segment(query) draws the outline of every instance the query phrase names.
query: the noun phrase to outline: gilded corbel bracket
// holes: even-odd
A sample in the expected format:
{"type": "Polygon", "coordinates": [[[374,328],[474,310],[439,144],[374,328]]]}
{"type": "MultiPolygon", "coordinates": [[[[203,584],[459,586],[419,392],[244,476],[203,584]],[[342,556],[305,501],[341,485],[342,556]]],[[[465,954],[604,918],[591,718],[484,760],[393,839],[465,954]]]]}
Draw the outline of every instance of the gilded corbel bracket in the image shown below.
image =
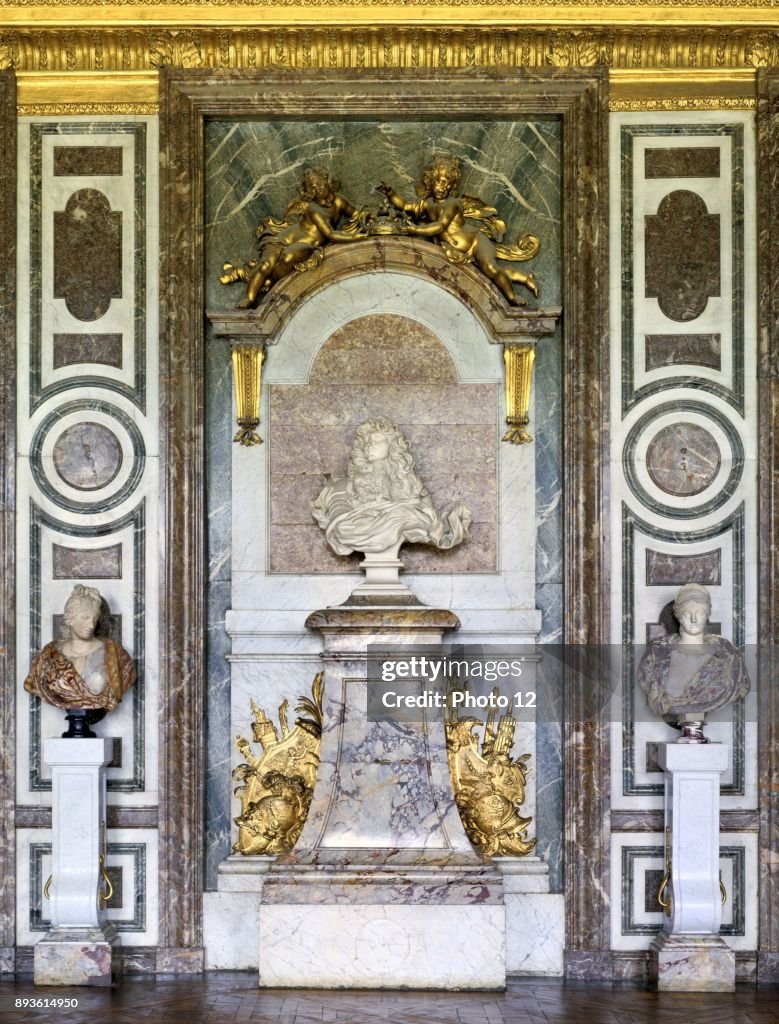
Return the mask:
{"type": "Polygon", "coordinates": [[[239,429],[233,441],[247,447],[262,443],[262,439],[255,429],[260,423],[261,374],[265,355],[264,344],[235,344],[232,349],[232,360],[237,406],[237,421],[239,429]]]}
{"type": "Polygon", "coordinates": [[[206,312],[207,318],[211,324],[214,338],[227,338],[230,342],[237,408],[237,423],[239,428],[233,441],[247,447],[263,443],[256,430],[260,422],[261,382],[262,368],[267,356],[267,346],[274,342],[258,325],[255,316],[249,313],[232,311],[226,312],[206,312]]]}
{"type": "Polygon", "coordinates": [[[512,308],[501,321],[491,324],[492,342],[503,345],[507,429],[501,440],[516,445],[531,443],[532,438],[528,431],[530,401],[532,386],[532,373],[537,343],[555,333],[561,314],[561,307],[537,308],[512,308]]]}
{"type": "Polygon", "coordinates": [[[508,428],[501,440],[517,445],[531,443],[532,437],[526,429],[529,421],[529,409],[532,379],[532,370],[535,357],[535,345],[526,344],[504,344],[506,411],[506,421],[508,428]]]}

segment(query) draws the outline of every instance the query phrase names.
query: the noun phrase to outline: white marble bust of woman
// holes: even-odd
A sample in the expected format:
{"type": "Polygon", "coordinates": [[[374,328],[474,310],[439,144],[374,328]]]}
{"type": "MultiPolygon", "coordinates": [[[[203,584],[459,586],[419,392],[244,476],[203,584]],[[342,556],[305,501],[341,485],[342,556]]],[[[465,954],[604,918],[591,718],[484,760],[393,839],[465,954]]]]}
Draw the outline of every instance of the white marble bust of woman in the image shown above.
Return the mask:
{"type": "Polygon", "coordinates": [[[135,682],[136,674],[131,657],[119,644],[109,638],[95,635],[103,605],[102,597],[96,588],[77,585],[66,602],[64,610],[64,638],[48,643],[34,659],[24,685],[26,690],[54,706],[65,709],[81,708],[108,711],[113,710],[120,702],[124,694],[135,682]]]}
{"type": "Polygon", "coordinates": [[[707,589],[699,584],[687,584],[679,590],[673,606],[675,616],[679,624],[679,633],[653,641],[647,648],[639,667],[639,683],[646,693],[650,709],[675,724],[681,717],[703,719],[705,714],[727,705],[749,693],[750,682],[742,654],[732,643],[722,637],[705,633],[711,610],[711,599],[707,589]]]}
{"type": "Polygon", "coordinates": [[[326,486],[311,506],[314,517],[324,530],[327,541],[338,555],[347,555],[355,551],[366,553],[396,553],[403,542],[432,544],[440,548],[450,548],[460,543],[466,535],[471,521],[471,513],[462,503],[456,503],[442,520],[435,511],[429,493],[415,472],[408,442],[393,424],[383,417],[364,422],[356,432],[346,476],[326,486]]]}

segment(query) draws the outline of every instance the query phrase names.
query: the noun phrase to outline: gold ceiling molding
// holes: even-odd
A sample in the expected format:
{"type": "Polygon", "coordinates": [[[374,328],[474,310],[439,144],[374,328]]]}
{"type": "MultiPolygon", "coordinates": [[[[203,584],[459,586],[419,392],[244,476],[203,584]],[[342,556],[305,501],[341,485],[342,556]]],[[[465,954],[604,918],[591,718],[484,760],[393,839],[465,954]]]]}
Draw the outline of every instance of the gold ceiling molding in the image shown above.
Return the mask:
{"type": "Polygon", "coordinates": [[[610,71],[611,109],[749,109],[754,106],[756,67],[779,64],[779,31],[696,29],[673,29],[659,25],[648,29],[590,29],[453,27],[438,26],[418,27],[242,28],[165,29],[152,27],[25,30],[0,32],[0,64],[17,70],[19,111],[26,114],[103,113],[152,113],[158,109],[158,70],[164,66],[219,69],[306,68],[429,68],[508,67],[525,68],[606,66],[610,71]]]}
{"type": "Polygon", "coordinates": [[[261,10],[263,22],[281,26],[345,24],[369,26],[379,24],[488,24],[515,25],[564,24],[574,28],[583,24],[644,23],[648,25],[660,20],[668,24],[736,26],[747,23],[769,27],[776,24],[776,0],[546,0],[381,0],[249,0],[105,0],[0,0],[4,25],[28,26],[32,17],[38,26],[92,23],[133,26],[140,19],[149,24],[176,26],[188,24],[249,26],[257,22],[257,12],[261,10]]]}
{"type": "Polygon", "coordinates": [[[21,72],[143,72],[170,65],[188,68],[257,68],[268,67],[315,68],[566,67],[602,65],[614,70],[691,69],[721,71],[748,69],[779,64],[779,31],[708,28],[672,28],[660,24],[649,28],[593,28],[578,30],[539,28],[336,26],[328,28],[215,28],[179,29],[146,27],[15,30],[0,32],[0,66],[11,66],[21,72]]]}

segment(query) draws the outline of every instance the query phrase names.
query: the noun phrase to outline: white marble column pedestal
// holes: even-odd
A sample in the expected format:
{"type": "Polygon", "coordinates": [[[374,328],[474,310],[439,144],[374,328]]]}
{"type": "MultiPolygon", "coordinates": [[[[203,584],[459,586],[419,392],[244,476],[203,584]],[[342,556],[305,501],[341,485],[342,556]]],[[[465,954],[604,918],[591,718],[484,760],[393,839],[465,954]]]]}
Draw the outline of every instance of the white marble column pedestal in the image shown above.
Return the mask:
{"type": "Polygon", "coordinates": [[[721,899],[719,859],[720,776],[728,766],[728,752],[724,745],[715,743],[693,744],[667,743],[659,746],[659,762],[665,773],[665,823],[670,832],[671,869],[671,912],[662,931],[650,946],[649,977],[656,989],[668,991],[733,991],[735,987],[735,954],[719,935],[721,920],[721,899]]]}
{"type": "Polygon", "coordinates": [[[112,756],[110,739],[65,738],[44,740],[44,760],[52,769],[52,879],[50,889],[50,916],[52,928],[34,947],[34,981],[36,985],[109,985],[119,966],[118,943],[114,927],[105,921],[105,913],[100,906],[101,873],[100,862],[103,853],[106,814],[105,769],[112,756]]]}
{"type": "Polygon", "coordinates": [[[324,722],[318,776],[306,825],[293,853],[275,863],[265,877],[261,895],[259,981],[262,987],[497,989],[505,987],[505,916],[502,875],[474,851],[462,828],[449,776],[442,711],[430,712],[420,722],[368,721],[367,712],[366,648],[370,644],[419,646],[440,643],[444,631],[458,628],[459,620],[450,612],[421,606],[373,606],[354,603],[314,613],[306,625],[322,634],[324,645],[324,722]]]}

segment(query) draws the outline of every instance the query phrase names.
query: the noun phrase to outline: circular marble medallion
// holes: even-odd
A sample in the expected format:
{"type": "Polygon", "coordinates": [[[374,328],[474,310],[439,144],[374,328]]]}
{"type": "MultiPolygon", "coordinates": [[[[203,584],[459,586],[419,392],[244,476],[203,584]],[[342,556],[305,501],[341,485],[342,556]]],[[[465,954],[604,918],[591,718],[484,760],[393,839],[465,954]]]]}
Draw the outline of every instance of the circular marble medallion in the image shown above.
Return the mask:
{"type": "Polygon", "coordinates": [[[647,471],[653,482],[665,493],[676,496],[697,495],[708,487],[716,477],[721,465],[721,455],[718,444],[710,432],[697,424],[683,422],[668,425],[657,432],[649,443],[646,454],[647,471]]]}
{"type": "Polygon", "coordinates": [[[57,473],[64,482],[79,490],[86,491],[99,490],[115,478],[121,466],[123,456],[120,442],[116,435],[102,424],[94,422],[82,422],[69,427],[60,434],[53,446],[53,462],[57,473]]]}

